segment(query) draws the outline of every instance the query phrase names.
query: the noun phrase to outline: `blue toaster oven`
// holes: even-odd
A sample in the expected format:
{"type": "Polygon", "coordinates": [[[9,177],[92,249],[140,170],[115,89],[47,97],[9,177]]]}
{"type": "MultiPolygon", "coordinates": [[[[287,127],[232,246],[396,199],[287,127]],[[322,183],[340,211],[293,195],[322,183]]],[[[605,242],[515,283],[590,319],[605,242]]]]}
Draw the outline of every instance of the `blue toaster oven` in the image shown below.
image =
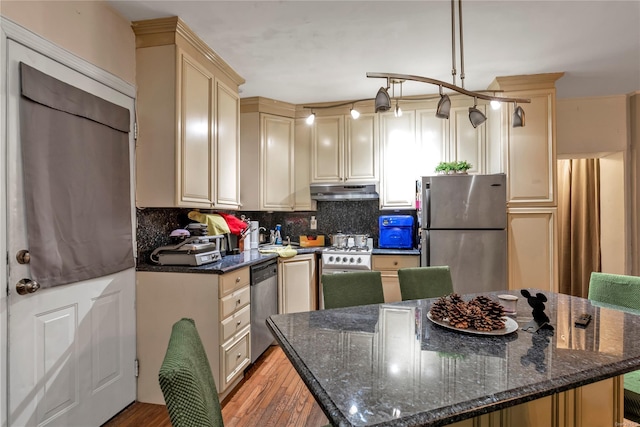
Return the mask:
{"type": "Polygon", "coordinates": [[[398,249],[409,249],[413,248],[413,234],[414,218],[410,215],[384,215],[379,217],[379,248],[398,249]]]}

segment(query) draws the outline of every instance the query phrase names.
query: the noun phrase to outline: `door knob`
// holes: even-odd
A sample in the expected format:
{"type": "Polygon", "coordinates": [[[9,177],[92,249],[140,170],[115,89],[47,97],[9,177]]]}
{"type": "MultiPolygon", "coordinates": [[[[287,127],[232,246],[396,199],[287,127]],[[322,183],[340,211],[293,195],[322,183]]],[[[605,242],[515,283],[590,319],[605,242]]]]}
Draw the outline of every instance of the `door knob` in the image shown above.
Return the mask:
{"type": "Polygon", "coordinates": [[[30,261],[30,255],[28,250],[21,250],[16,254],[16,258],[19,264],[28,264],[30,261]]]}
{"type": "Polygon", "coordinates": [[[40,284],[37,281],[29,279],[21,279],[16,285],[16,290],[19,295],[24,295],[36,292],[40,288],[40,284]]]}

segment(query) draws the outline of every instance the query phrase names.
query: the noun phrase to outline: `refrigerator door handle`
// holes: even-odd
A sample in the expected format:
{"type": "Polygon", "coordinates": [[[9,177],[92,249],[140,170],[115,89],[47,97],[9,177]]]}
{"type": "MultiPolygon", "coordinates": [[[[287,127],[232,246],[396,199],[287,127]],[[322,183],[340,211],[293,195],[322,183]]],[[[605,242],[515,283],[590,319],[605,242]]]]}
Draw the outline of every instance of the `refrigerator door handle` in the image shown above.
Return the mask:
{"type": "Polygon", "coordinates": [[[424,251],[425,255],[426,266],[430,266],[431,265],[430,258],[430,250],[431,246],[430,241],[430,232],[427,228],[426,230],[422,230],[425,235],[425,239],[424,243],[425,243],[422,249],[424,251]]]}
{"type": "MultiPolygon", "coordinates": [[[[425,183],[423,191],[424,191],[423,204],[422,208],[424,213],[423,216],[425,224],[422,225],[423,228],[430,228],[431,222],[431,210],[430,206],[431,202],[431,196],[430,183],[425,183]]],[[[428,240],[428,235],[427,238],[428,240]]]]}

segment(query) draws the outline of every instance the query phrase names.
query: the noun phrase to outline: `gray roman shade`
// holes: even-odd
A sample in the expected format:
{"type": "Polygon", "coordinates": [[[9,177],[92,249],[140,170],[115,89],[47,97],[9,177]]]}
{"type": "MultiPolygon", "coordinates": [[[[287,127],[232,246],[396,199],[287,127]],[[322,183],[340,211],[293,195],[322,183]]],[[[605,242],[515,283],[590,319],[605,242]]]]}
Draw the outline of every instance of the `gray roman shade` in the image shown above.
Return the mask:
{"type": "Polygon", "coordinates": [[[129,139],[130,111],[96,96],[53,78],[21,62],[20,136],[22,152],[26,223],[30,256],[31,276],[45,288],[98,277],[134,267],[131,217],[129,139]]]}

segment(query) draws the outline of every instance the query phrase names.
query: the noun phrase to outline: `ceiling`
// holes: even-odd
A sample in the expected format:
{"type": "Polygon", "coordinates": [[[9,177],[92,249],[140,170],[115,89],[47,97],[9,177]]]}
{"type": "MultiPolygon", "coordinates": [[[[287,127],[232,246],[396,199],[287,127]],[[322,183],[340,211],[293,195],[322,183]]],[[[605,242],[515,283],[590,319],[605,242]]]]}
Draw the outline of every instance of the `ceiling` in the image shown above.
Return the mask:
{"type": "MultiPolygon", "coordinates": [[[[385,80],[366,78],[366,72],[383,72],[418,75],[452,83],[451,22],[450,2],[445,0],[413,1],[380,0],[376,1],[259,1],[109,0],[110,4],[127,19],[132,21],[177,15],[247,82],[240,87],[240,97],[262,96],[297,104],[372,98],[385,80]]],[[[465,0],[462,5],[465,88],[472,90],[485,90],[496,76],[561,72],[566,73],[556,83],[558,98],[570,98],[626,94],[640,90],[640,0],[504,1],[465,0]]],[[[430,94],[437,93],[438,87],[416,82],[404,82],[403,95],[430,94]]],[[[460,49],[456,48],[457,85],[460,85],[460,49]]]]}

